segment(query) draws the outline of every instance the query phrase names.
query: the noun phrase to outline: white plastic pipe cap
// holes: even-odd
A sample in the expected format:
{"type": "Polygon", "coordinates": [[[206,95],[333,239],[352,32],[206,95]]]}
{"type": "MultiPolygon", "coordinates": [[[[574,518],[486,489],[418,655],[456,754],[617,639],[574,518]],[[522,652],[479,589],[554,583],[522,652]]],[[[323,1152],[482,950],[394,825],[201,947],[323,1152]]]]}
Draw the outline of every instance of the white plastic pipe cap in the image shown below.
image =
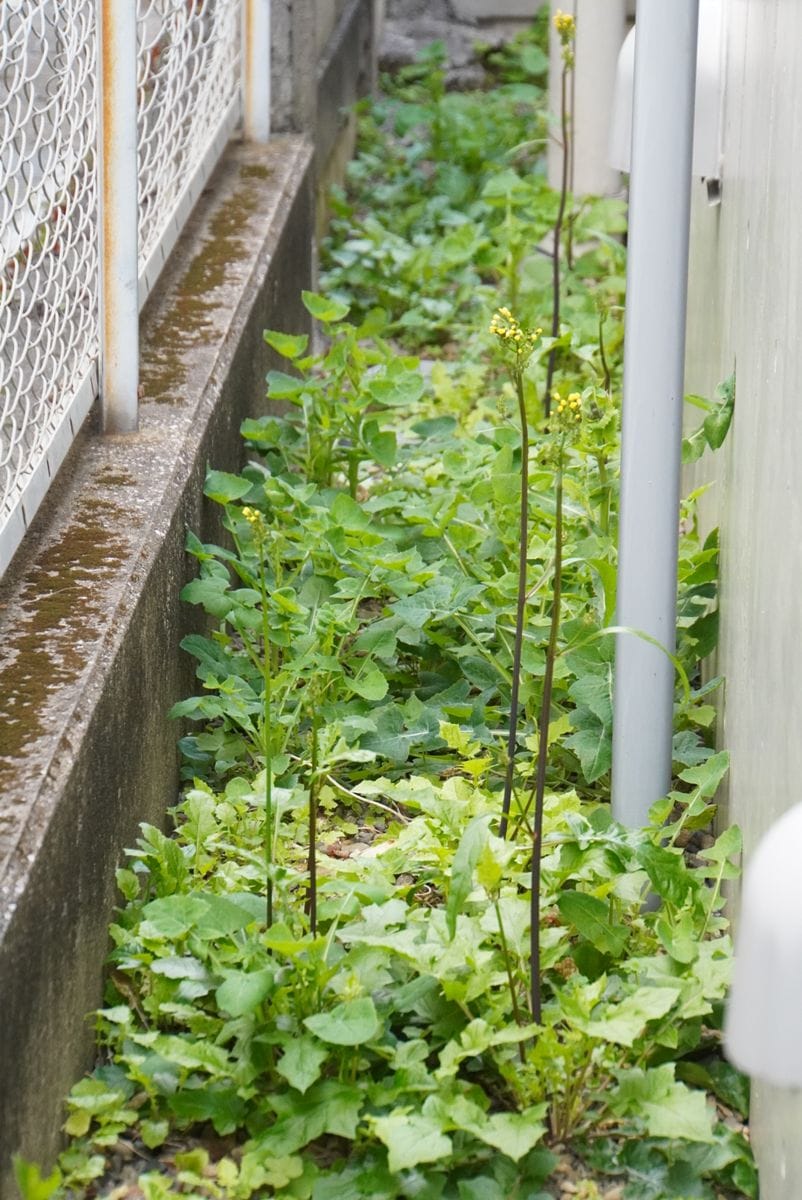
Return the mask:
{"type": "Polygon", "coordinates": [[[725,1047],[728,1058],[740,1069],[753,1077],[778,1086],[802,1088],[802,804],[798,804],[781,817],[761,839],[745,872],[732,987],[725,1024],[725,1047]]]}
{"type": "MultiPolygon", "coordinates": [[[[725,44],[722,0],[700,0],[694,130],[693,175],[712,180],[721,179],[721,126],[725,44]]],[[[609,157],[610,167],[629,173],[631,166],[632,118],[634,83],[636,29],[632,28],[625,40],[619,56],[611,122],[609,157]]]]}

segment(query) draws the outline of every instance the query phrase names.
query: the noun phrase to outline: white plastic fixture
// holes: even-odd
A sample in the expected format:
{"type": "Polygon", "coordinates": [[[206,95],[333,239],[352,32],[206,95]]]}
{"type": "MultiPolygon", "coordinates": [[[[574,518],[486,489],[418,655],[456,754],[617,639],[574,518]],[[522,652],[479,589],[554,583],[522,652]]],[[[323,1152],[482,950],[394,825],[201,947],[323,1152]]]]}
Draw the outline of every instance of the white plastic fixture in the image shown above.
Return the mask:
{"type": "MultiPolygon", "coordinates": [[[[692,174],[712,182],[721,179],[721,136],[724,80],[725,33],[723,0],[700,0],[699,16],[692,174]]],[[[630,172],[632,141],[632,112],[634,85],[635,31],[633,27],[623,44],[619,56],[611,125],[609,160],[611,167],[624,172],[630,172]]]]}
{"type": "Polygon", "coordinates": [[[795,805],[772,826],[759,843],[745,872],[736,947],[734,975],[725,1026],[725,1045],[727,1056],[737,1067],[756,1079],[781,1087],[802,1088],[802,869],[802,804],[795,805]]]}

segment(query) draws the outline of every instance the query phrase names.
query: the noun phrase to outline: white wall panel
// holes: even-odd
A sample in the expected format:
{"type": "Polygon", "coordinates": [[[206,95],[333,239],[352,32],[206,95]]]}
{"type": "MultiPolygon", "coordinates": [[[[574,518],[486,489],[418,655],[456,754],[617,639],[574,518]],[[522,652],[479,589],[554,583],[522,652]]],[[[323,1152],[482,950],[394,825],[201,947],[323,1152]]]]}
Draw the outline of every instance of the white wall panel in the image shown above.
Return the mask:
{"type": "MultiPolygon", "coordinates": [[[[737,395],[734,425],[724,451],[716,457],[716,505],[722,532],[722,631],[718,667],[727,679],[721,741],[732,753],[727,816],[744,827],[746,855],[769,824],[802,797],[802,340],[799,327],[802,267],[802,6],[797,0],[728,0],[723,186],[721,207],[709,209],[702,184],[696,185],[691,256],[687,390],[709,394],[737,363],[737,395]]],[[[755,1091],[754,1133],[761,1167],[761,1200],[785,1200],[802,1195],[802,1098],[762,1086],[755,1091]]]]}

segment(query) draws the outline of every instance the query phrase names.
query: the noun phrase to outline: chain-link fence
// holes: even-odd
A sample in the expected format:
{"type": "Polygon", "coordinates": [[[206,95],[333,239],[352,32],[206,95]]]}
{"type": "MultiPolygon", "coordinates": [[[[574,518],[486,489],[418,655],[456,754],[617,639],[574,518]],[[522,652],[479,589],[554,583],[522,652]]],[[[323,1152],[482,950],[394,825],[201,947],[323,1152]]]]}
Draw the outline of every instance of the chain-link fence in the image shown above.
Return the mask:
{"type": "Polygon", "coordinates": [[[206,165],[213,163],[240,115],[240,0],[137,0],[139,38],[137,81],[139,184],[139,262],[147,291],[162,264],[166,240],[172,241],[198,194],[206,165]]]}
{"type": "Polygon", "coordinates": [[[136,23],[136,45],[122,51],[135,56],[136,95],[130,94],[131,126],[136,125],[136,165],[131,161],[131,181],[137,180],[139,209],[137,238],[132,242],[141,305],[241,114],[241,28],[252,25],[255,6],[269,16],[269,0],[0,0],[0,573],[6,567],[97,392],[104,337],[99,296],[109,295],[100,236],[101,223],[108,232],[110,214],[99,212],[104,191],[104,119],[112,139],[119,122],[117,113],[110,114],[102,78],[112,79],[105,49],[111,28],[125,9],[136,23]]]}
{"type": "MultiPolygon", "coordinates": [[[[77,400],[93,390],[98,347],[97,296],[98,289],[96,136],[97,125],[95,0],[0,0],[0,377],[0,525],[16,543],[25,523],[24,500],[34,507],[40,496],[30,495],[36,466],[44,463],[77,400]]],[[[47,482],[40,475],[36,491],[41,494],[47,482]]]]}

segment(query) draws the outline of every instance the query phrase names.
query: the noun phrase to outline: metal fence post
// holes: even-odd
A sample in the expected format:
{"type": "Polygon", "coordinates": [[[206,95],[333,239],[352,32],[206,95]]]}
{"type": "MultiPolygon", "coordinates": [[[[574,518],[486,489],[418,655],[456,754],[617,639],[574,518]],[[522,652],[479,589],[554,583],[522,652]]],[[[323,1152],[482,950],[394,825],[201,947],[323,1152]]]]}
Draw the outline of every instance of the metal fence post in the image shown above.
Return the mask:
{"type": "Polygon", "coordinates": [[[271,0],[243,0],[243,90],[244,130],[247,138],[260,143],[265,143],[269,140],[271,121],[271,31],[270,14],[271,0]]]}
{"type": "Polygon", "coordinates": [[[99,61],[99,113],[100,325],[100,389],[104,431],[111,433],[129,432],[137,429],[139,361],[137,99],[137,0],[98,0],[99,61]]]}

